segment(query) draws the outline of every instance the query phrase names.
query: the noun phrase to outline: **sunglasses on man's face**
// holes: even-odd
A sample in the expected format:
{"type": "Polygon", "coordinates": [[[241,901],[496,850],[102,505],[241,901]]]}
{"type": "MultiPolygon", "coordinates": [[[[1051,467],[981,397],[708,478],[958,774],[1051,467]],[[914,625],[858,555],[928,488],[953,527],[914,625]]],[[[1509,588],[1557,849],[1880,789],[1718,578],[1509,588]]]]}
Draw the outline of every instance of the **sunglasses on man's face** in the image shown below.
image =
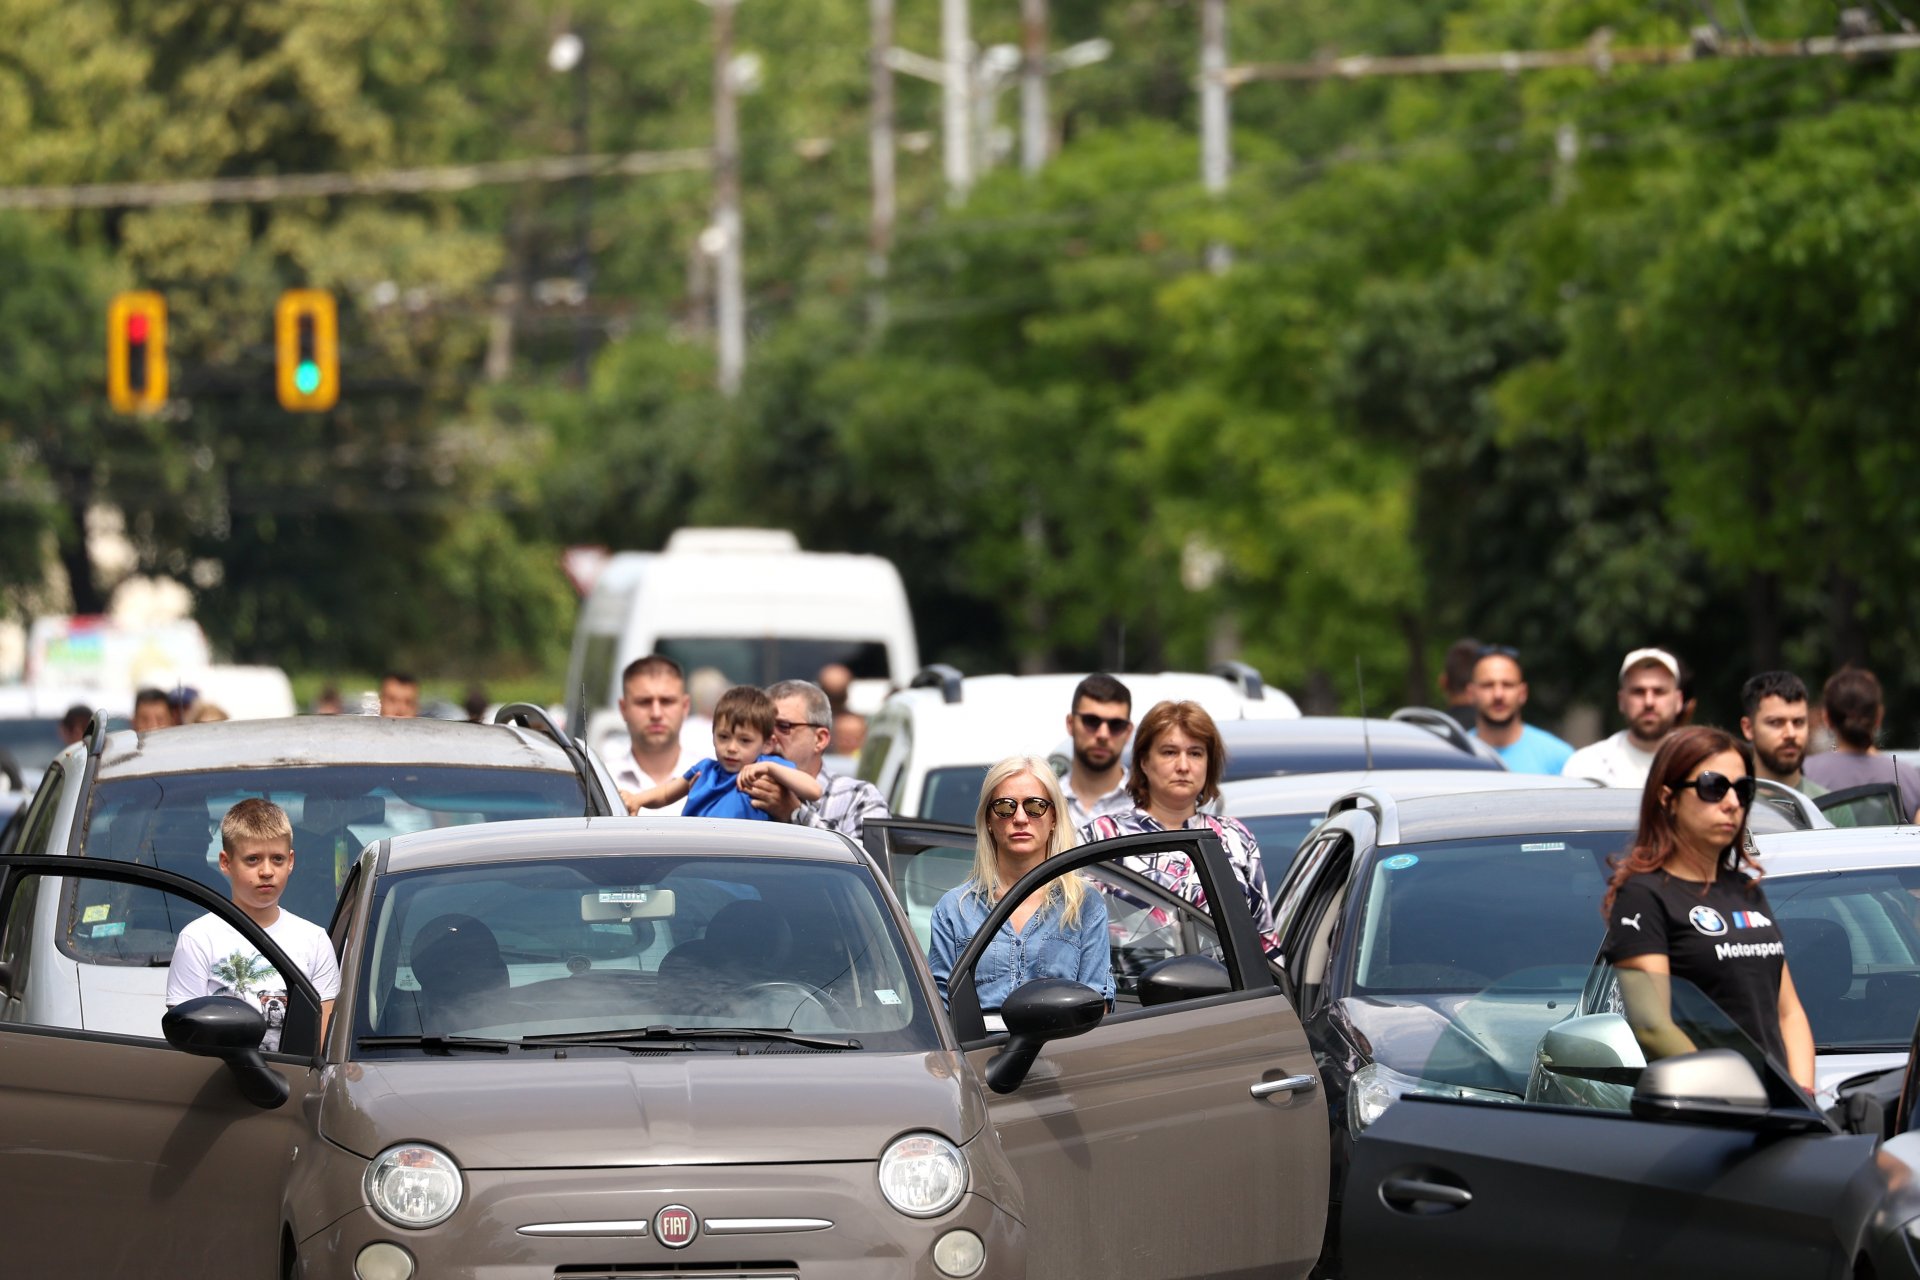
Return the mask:
{"type": "Polygon", "coordinates": [[[1113,736],[1118,736],[1126,732],[1131,726],[1130,720],[1123,717],[1103,717],[1090,713],[1079,713],[1076,718],[1087,733],[1097,732],[1103,724],[1113,736]]]}
{"type": "Polygon", "coordinates": [[[1046,815],[1052,809],[1052,801],[1044,797],[1029,797],[1019,800],[1009,797],[1002,797],[991,800],[988,807],[993,816],[1003,819],[1013,818],[1017,810],[1023,809],[1030,818],[1038,818],[1046,815]]]}
{"type": "Polygon", "coordinates": [[[1706,804],[1719,804],[1730,791],[1735,795],[1742,808],[1749,807],[1754,799],[1757,784],[1754,778],[1748,775],[1734,780],[1714,771],[1704,771],[1692,779],[1668,784],[1675,792],[1690,789],[1706,804]]]}

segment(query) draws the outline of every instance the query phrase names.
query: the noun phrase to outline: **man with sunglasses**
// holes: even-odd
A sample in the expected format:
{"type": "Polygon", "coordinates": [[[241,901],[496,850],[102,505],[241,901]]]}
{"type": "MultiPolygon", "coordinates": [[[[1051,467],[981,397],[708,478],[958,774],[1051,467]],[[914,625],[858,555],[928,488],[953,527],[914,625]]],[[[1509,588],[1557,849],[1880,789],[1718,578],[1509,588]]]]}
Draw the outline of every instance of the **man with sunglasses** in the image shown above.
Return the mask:
{"type": "Polygon", "coordinates": [[[1072,758],[1066,781],[1066,798],[1073,829],[1078,830],[1098,817],[1129,812],[1135,807],[1127,789],[1123,761],[1124,748],[1133,731],[1131,720],[1131,692],[1121,681],[1106,673],[1093,673],[1077,684],[1066,723],[1072,742],[1072,758]]]}
{"type": "Polygon", "coordinates": [[[1683,668],[1678,658],[1663,648],[1637,648],[1623,658],[1619,676],[1618,707],[1628,726],[1610,737],[1575,751],[1561,771],[1564,776],[1593,779],[1609,786],[1639,788],[1645,785],[1656,752],[1677,727],[1685,703],[1682,691],[1683,668]]]}
{"type": "Polygon", "coordinates": [[[1476,709],[1474,735],[1494,748],[1511,772],[1558,775],[1574,752],[1572,746],[1546,730],[1522,722],[1521,711],[1528,699],[1528,688],[1517,650],[1507,646],[1483,645],[1474,666],[1471,687],[1476,709]]]}
{"type": "Polygon", "coordinates": [[[802,772],[818,779],[823,791],[819,799],[806,804],[770,777],[761,777],[748,785],[752,804],[776,821],[835,831],[859,842],[866,822],[891,817],[883,797],[872,784],[852,777],[823,772],[822,760],[832,733],[831,699],[818,685],[800,679],[776,682],[767,691],[776,708],[771,746],[802,772]]]}

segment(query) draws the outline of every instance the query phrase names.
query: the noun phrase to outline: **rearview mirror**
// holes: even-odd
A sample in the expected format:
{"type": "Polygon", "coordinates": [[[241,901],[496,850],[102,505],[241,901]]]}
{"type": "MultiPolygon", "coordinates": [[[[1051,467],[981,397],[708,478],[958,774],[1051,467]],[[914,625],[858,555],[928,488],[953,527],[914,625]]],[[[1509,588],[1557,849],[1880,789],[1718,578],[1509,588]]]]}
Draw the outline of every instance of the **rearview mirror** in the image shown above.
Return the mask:
{"type": "Polygon", "coordinates": [[[1536,1053],[1540,1067],[1555,1074],[1602,1083],[1632,1086],[1640,1079],[1646,1067],[1645,1056],[1625,1019],[1615,1013],[1600,1013],[1570,1018],[1549,1029],[1536,1053]]]}
{"type": "Polygon", "coordinates": [[[261,1012],[248,1002],[225,996],[206,996],[189,1000],[168,1009],[162,1017],[162,1034],[171,1046],[192,1054],[221,1058],[226,1062],[245,1100],[266,1110],[284,1105],[291,1091],[285,1079],[268,1067],[258,1052],[268,1026],[261,1012]]]}
{"type": "Polygon", "coordinates": [[[640,886],[629,888],[607,888],[583,894],[581,898],[581,918],[583,922],[626,922],[637,919],[647,920],[669,918],[675,914],[676,899],[674,890],[640,886]]]}
{"type": "Polygon", "coordinates": [[[1006,1048],[986,1064],[986,1083],[995,1093],[1013,1092],[1022,1083],[1045,1041],[1081,1035],[1096,1026],[1103,1018],[1107,1007],[1103,995],[1089,987],[1063,978],[1035,979],[1013,990],[999,1011],[1010,1037],[1006,1048]]]}

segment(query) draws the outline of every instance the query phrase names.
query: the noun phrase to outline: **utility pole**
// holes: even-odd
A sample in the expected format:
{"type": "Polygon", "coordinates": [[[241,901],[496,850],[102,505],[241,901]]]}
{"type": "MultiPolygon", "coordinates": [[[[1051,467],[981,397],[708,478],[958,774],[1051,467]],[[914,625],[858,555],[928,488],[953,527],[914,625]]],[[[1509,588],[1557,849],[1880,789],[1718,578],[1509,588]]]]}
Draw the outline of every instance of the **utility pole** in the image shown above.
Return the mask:
{"type": "Polygon", "coordinates": [[[1023,56],[1021,67],[1021,116],[1022,172],[1028,175],[1037,174],[1048,162],[1050,150],[1047,49],[1048,41],[1048,0],[1022,0],[1023,56]]]}
{"type": "Polygon", "coordinates": [[[969,0],[942,0],[943,122],[945,174],[951,203],[963,203],[974,181],[972,96],[974,48],[970,32],[969,0]]]}
{"type": "Polygon", "coordinates": [[[740,165],[736,89],[733,65],[733,20],[737,0],[710,0],[714,21],[714,73],[715,129],[714,146],[715,218],[712,230],[717,268],[717,299],[716,316],[719,390],[729,398],[739,392],[745,357],[744,293],[740,201],[740,165]]]}
{"type": "MultiPolygon", "coordinates": [[[[1222,197],[1227,190],[1231,169],[1229,91],[1227,80],[1227,33],[1226,0],[1202,0],[1201,79],[1202,172],[1205,189],[1211,196],[1222,197]]],[[[1207,249],[1207,264],[1215,274],[1223,273],[1231,263],[1231,252],[1225,244],[1213,243],[1207,249]]]]}
{"type": "Polygon", "coordinates": [[[886,319],[884,285],[888,272],[896,215],[896,181],[895,116],[893,74],[888,55],[894,44],[894,0],[870,0],[870,77],[871,81],[870,170],[873,183],[868,268],[875,287],[870,306],[870,320],[876,328],[883,327],[886,319]]]}

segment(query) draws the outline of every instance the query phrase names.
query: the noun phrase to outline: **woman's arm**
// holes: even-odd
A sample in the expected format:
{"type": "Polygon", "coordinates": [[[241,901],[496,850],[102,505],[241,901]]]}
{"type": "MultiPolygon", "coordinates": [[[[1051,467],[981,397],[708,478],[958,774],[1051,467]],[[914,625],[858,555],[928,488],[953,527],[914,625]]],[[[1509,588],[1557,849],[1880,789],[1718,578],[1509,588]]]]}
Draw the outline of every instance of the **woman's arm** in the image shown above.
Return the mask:
{"type": "Polygon", "coordinates": [[[1793,1080],[1810,1094],[1815,1089],[1815,1047],[1809,1020],[1799,999],[1788,968],[1783,961],[1778,1005],[1781,1033],[1788,1057],[1787,1065],[1793,1080]]]}
{"type": "Polygon", "coordinates": [[[1673,1022],[1671,1009],[1669,957],[1663,954],[1641,954],[1617,961],[1616,970],[1629,1024],[1649,1061],[1696,1051],[1696,1047],[1688,1036],[1673,1022]]]}

